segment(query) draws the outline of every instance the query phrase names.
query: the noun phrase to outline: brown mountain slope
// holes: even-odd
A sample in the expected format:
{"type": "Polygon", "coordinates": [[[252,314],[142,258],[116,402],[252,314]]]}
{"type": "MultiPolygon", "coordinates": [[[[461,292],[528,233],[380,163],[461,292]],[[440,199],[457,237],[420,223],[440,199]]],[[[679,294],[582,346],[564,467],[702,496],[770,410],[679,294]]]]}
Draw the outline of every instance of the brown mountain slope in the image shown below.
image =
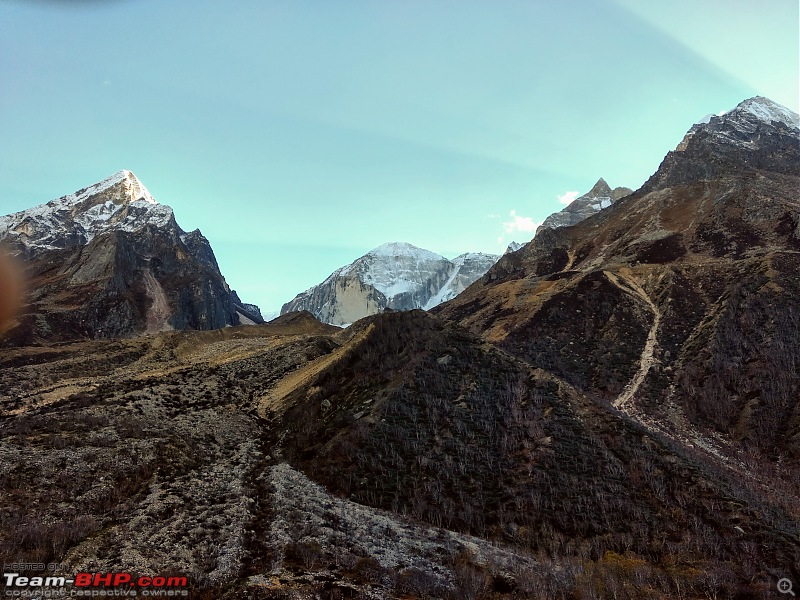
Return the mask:
{"type": "MultiPolygon", "coordinates": [[[[632,402],[663,417],[676,411],[690,421],[761,449],[775,459],[786,455],[797,466],[798,406],[800,379],[797,367],[800,305],[797,294],[799,266],[800,162],[791,173],[741,168],[714,177],[657,189],[649,185],[592,218],[573,227],[543,233],[521,251],[503,257],[484,278],[438,312],[536,365],[552,371],[597,398],[612,401],[639,368],[648,333],[652,331],[652,364],[632,402]]],[[[668,180],[678,158],[670,157],[651,181],[668,180]]],[[[791,170],[781,162],[779,171],[791,170]]]]}
{"type": "Polygon", "coordinates": [[[653,433],[683,447],[699,449],[705,465],[730,483],[740,481],[759,497],[787,510],[796,527],[800,513],[800,401],[800,288],[800,229],[798,130],[779,123],[754,122],[741,104],[728,121],[691,131],[678,151],[670,153],[646,186],[601,213],[573,227],[540,234],[521,251],[504,256],[483,279],[437,311],[440,317],[460,324],[532,365],[556,374],[599,403],[608,403],[653,433]],[[750,135],[742,142],[742,121],[750,135]]]}
{"type": "Polygon", "coordinates": [[[285,427],[282,452],[295,465],[330,489],[365,504],[390,509],[431,523],[516,545],[544,555],[558,554],[572,543],[577,554],[598,559],[606,551],[631,551],[662,564],[681,559],[711,570],[745,551],[741,540],[726,532],[746,519],[748,531],[763,530],[759,537],[777,544],[770,558],[751,552],[744,570],[754,575],[771,560],[788,565],[797,560],[797,540],[789,533],[798,514],[788,515],[775,505],[749,502],[750,491],[737,485],[734,476],[718,473],[715,464],[674,446],[669,437],[650,431],[591,401],[570,386],[461,330],[420,313],[389,314],[359,325],[367,331],[341,360],[294,390],[280,427],[285,427]],[[784,523],[777,529],[762,530],[775,517],[784,523]],[[681,539],[691,539],[695,547],[683,546],[681,539]],[[664,546],[662,535],[673,542],[664,546]]]}
{"type": "Polygon", "coordinates": [[[379,586],[377,597],[534,597],[544,589],[549,597],[590,594],[611,585],[629,598],[655,598],[680,588],[699,598],[704,590],[766,592],[773,576],[799,562],[796,515],[775,499],[754,497],[753,487],[722,471],[707,456],[627,418],[562,381],[453,324],[419,311],[373,316],[341,332],[311,333],[303,317],[297,330],[286,324],[227,329],[219,332],[171,332],[134,340],[100,341],[5,351],[0,366],[3,407],[2,556],[33,561],[60,560],[78,569],[180,572],[219,598],[259,589],[248,578],[274,578],[274,592],[291,587],[321,592],[305,574],[311,571],[344,591],[379,586]],[[61,482],[62,491],[54,494],[49,481],[61,482]],[[302,474],[325,486],[316,488],[302,474]]]}

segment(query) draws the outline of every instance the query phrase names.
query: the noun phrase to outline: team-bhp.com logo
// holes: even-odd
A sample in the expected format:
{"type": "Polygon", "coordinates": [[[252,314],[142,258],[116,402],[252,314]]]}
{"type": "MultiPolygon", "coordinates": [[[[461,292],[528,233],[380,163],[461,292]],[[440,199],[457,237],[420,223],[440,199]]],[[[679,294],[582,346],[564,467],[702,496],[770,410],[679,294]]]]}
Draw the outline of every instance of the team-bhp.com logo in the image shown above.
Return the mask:
{"type": "Polygon", "coordinates": [[[50,575],[44,576],[26,576],[13,572],[3,574],[5,588],[4,597],[37,597],[42,598],[55,597],[101,597],[105,596],[120,597],[188,597],[188,583],[186,577],[174,576],[136,576],[128,572],[98,573],[81,572],[71,577],[50,575]]]}

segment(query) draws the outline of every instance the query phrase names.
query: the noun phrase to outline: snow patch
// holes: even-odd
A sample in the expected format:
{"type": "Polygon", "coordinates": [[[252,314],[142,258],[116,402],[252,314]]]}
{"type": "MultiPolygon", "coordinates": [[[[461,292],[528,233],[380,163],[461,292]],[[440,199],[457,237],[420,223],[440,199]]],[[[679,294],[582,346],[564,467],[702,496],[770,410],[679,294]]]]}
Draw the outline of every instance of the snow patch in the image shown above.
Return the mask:
{"type": "Polygon", "coordinates": [[[591,204],[591,207],[597,211],[602,210],[611,206],[612,202],[611,198],[607,197],[601,197],[597,198],[593,198],[593,200],[599,200],[599,202],[595,202],[591,204]]]}
{"type": "Polygon", "coordinates": [[[381,245],[367,253],[367,256],[384,257],[410,257],[420,261],[425,260],[441,260],[445,258],[440,255],[405,242],[389,242],[381,245]]]}

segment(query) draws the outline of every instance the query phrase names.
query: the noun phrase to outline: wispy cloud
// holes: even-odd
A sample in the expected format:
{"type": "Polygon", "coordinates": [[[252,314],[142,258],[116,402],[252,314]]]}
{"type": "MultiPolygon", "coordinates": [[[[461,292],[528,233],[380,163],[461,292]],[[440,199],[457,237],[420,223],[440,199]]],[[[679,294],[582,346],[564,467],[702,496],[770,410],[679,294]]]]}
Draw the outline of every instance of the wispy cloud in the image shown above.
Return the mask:
{"type": "Polygon", "coordinates": [[[542,223],[535,222],[531,217],[528,217],[517,215],[515,210],[510,210],[510,220],[502,223],[504,229],[506,233],[525,232],[535,232],[537,227],[542,223]]]}
{"type": "Polygon", "coordinates": [[[558,196],[558,200],[561,204],[568,205],[578,197],[579,197],[580,193],[576,191],[568,191],[563,194],[558,196]]]}

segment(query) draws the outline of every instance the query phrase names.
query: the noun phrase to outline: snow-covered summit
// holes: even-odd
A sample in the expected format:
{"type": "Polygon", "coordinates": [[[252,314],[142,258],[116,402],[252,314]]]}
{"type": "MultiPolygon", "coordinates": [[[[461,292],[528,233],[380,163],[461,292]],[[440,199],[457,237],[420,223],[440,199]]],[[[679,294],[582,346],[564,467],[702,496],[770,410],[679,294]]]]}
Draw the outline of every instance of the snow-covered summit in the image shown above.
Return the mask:
{"type": "Polygon", "coordinates": [[[762,96],[757,96],[743,101],[731,110],[714,115],[708,115],[692,126],[676,149],[678,152],[686,150],[691,139],[700,131],[707,132],[711,140],[727,146],[735,146],[756,149],[759,145],[759,139],[763,131],[787,130],[795,136],[800,135],[800,116],[790,109],[762,96]]]}
{"type": "Polygon", "coordinates": [[[127,170],[121,170],[93,185],[58,199],[66,202],[79,203],[99,193],[114,187],[118,187],[121,193],[120,200],[124,202],[144,201],[150,204],[158,204],[147,189],[131,171],[127,170]]]}
{"type": "Polygon", "coordinates": [[[718,134],[727,130],[733,135],[724,136],[730,141],[747,142],[752,140],[747,140],[736,134],[743,134],[751,138],[758,129],[765,126],[778,127],[784,127],[796,130],[800,130],[800,116],[789,109],[767,98],[757,96],[740,102],[733,110],[711,118],[707,124],[700,125],[718,134]]]}
{"type": "Polygon", "coordinates": [[[733,117],[743,113],[747,113],[758,120],[769,123],[775,122],[782,123],[796,129],[800,128],[800,116],[788,108],[762,96],[758,96],[745,100],[735,107],[733,111],[721,115],[721,117],[733,117]]]}
{"type": "Polygon", "coordinates": [[[298,310],[308,310],[322,321],[336,325],[349,324],[360,318],[386,309],[403,310],[422,308],[428,309],[452,298],[487,271],[498,260],[498,256],[481,253],[466,253],[450,260],[438,254],[404,242],[390,242],[377,247],[349,264],[336,270],[321,283],[299,294],[282,308],[282,314],[298,310]]]}
{"type": "Polygon", "coordinates": [[[395,297],[413,293],[427,288],[429,279],[450,264],[446,258],[440,255],[404,242],[390,242],[377,247],[352,263],[350,271],[357,272],[363,282],[369,284],[386,296],[390,304],[395,297]]]}
{"type": "Polygon", "coordinates": [[[95,184],[35,207],[5,216],[0,217],[0,240],[6,239],[31,251],[42,249],[55,249],[87,244],[98,235],[112,230],[137,231],[149,225],[160,227],[175,225],[173,209],[157,202],[146,188],[130,170],[121,170],[95,184]]]}
{"type": "Polygon", "coordinates": [[[409,257],[421,260],[440,260],[444,257],[435,253],[415,246],[406,242],[389,242],[381,245],[367,253],[367,256],[382,257],[409,257]]]}

